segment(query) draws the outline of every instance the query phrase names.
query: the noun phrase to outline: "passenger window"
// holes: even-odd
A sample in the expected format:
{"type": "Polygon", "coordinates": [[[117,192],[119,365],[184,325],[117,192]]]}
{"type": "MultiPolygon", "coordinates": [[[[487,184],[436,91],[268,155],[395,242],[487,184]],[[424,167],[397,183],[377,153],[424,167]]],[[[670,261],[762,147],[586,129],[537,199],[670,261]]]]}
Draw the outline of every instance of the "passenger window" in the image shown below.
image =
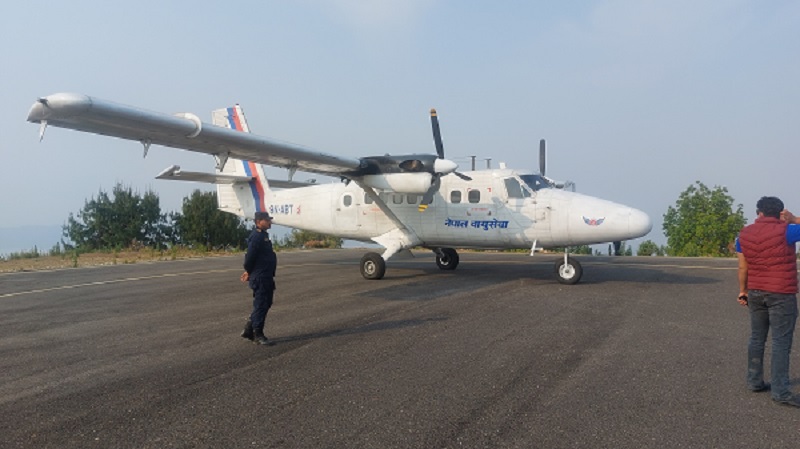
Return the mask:
{"type": "Polygon", "coordinates": [[[365,192],[364,197],[364,203],[367,204],[372,204],[373,202],[372,198],[365,192]]]}
{"type": "Polygon", "coordinates": [[[418,199],[417,195],[408,194],[406,198],[408,204],[416,204],[418,199]]]}
{"type": "Polygon", "coordinates": [[[468,193],[468,199],[469,203],[479,203],[480,201],[480,190],[470,190],[468,193]]]}
{"type": "Polygon", "coordinates": [[[457,190],[453,190],[450,194],[450,202],[454,204],[457,204],[461,202],[461,191],[457,190]]]}
{"type": "Polygon", "coordinates": [[[504,181],[508,196],[508,198],[523,198],[523,190],[519,183],[516,179],[512,178],[505,178],[504,181]]]}
{"type": "Polygon", "coordinates": [[[352,205],[352,196],[348,194],[343,196],[343,205],[346,207],[348,207],[352,205]]]}
{"type": "Polygon", "coordinates": [[[403,195],[401,194],[393,194],[392,197],[392,202],[395,204],[402,204],[403,200],[403,195]]]}

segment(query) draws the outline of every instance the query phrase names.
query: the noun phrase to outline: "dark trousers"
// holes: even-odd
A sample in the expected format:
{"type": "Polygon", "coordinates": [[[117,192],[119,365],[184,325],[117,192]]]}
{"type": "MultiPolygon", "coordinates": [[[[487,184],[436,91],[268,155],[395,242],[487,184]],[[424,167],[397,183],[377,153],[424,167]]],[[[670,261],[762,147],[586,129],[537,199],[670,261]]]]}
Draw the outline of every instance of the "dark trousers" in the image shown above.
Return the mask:
{"type": "Polygon", "coordinates": [[[253,310],[250,317],[251,322],[254,330],[263,330],[267,313],[272,305],[275,286],[274,281],[270,280],[256,280],[250,282],[250,286],[253,290],[253,310]]]}
{"type": "Polygon", "coordinates": [[[772,332],[771,383],[771,392],[774,399],[779,400],[791,397],[789,371],[790,356],[795,325],[798,314],[796,295],[773,293],[757,290],[750,290],[748,302],[751,321],[751,335],[748,346],[748,386],[752,389],[763,384],[763,364],[765,345],[768,333],[772,332]]]}

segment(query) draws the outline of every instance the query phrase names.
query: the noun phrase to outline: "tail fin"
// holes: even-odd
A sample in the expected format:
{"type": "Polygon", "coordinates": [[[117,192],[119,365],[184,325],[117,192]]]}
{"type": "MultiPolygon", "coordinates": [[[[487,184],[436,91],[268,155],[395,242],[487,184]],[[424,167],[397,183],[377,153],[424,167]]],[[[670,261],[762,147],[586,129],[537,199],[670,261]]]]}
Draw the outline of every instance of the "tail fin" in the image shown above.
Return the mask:
{"type": "MultiPolygon", "coordinates": [[[[254,162],[235,159],[228,159],[223,165],[221,170],[217,168],[216,173],[221,174],[251,177],[248,183],[217,184],[218,208],[223,211],[228,212],[247,218],[252,218],[255,212],[267,211],[270,192],[268,182],[261,165],[254,162]]],[[[212,111],[212,124],[244,132],[250,132],[245,116],[241,107],[238,104],[232,107],[212,111]]]]}

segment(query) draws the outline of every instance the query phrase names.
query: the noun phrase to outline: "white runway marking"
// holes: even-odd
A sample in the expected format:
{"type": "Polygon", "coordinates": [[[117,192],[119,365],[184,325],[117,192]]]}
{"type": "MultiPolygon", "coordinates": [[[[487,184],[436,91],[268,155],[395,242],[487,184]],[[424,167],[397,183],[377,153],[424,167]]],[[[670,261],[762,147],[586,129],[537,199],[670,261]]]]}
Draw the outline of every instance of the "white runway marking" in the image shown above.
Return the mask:
{"type": "Polygon", "coordinates": [[[219,270],[211,270],[180,273],[169,273],[147,276],[116,279],[69,285],[17,292],[0,295],[0,298],[4,298],[24,295],[79,288],[85,287],[137,281],[191,275],[228,272],[233,271],[241,272],[241,269],[221,269],[219,270]]]}

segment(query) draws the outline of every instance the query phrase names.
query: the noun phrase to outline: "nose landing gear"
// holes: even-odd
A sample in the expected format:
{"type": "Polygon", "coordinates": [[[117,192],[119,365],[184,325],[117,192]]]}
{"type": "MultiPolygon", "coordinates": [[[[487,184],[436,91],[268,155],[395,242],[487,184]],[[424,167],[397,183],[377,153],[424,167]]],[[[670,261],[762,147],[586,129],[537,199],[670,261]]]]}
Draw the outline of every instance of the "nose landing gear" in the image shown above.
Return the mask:
{"type": "Polygon", "coordinates": [[[558,260],[555,264],[555,274],[559,283],[570,285],[578,283],[582,275],[582,268],[580,263],[575,259],[565,254],[564,258],[558,260]]]}

